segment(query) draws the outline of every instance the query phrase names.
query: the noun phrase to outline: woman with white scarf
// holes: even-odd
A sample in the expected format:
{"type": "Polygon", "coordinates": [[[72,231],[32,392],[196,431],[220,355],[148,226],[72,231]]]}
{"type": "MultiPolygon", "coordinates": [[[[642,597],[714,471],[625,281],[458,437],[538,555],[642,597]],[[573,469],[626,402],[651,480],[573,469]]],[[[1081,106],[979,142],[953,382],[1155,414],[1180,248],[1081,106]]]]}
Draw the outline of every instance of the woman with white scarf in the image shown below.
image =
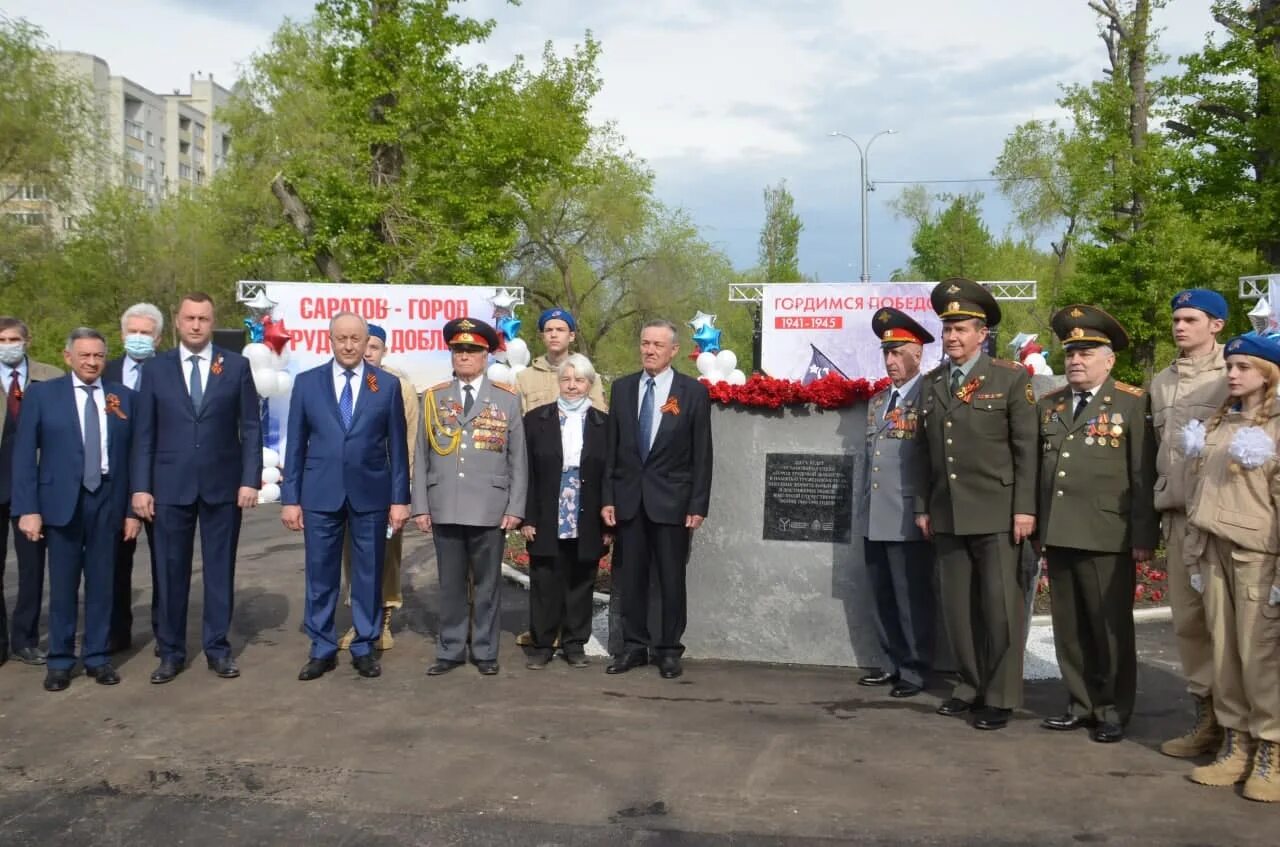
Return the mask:
{"type": "Polygon", "coordinates": [[[530,558],[530,609],[532,645],[529,650],[527,668],[542,669],[554,658],[556,639],[571,667],[586,667],[585,645],[591,634],[592,596],[599,559],[604,555],[608,542],[600,516],[607,415],[590,405],[590,394],[597,377],[591,362],[582,354],[571,354],[556,368],[560,395],[556,403],[533,408],[524,418],[529,470],[529,494],[522,531],[530,558]]]}

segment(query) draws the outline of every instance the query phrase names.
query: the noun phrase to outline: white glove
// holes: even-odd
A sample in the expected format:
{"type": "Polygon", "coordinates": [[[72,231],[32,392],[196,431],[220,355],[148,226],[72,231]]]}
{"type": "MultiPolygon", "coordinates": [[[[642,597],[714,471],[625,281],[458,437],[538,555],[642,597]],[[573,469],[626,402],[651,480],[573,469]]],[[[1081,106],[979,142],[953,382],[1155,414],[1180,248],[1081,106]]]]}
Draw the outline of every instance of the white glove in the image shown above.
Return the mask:
{"type": "Polygon", "coordinates": [[[1199,573],[1194,573],[1190,575],[1190,583],[1192,587],[1197,593],[1202,594],[1204,593],[1204,581],[1203,576],[1199,573]]]}
{"type": "Polygon", "coordinates": [[[1271,606],[1280,606],[1280,585],[1273,585],[1270,590],[1268,605],[1271,606]]]}

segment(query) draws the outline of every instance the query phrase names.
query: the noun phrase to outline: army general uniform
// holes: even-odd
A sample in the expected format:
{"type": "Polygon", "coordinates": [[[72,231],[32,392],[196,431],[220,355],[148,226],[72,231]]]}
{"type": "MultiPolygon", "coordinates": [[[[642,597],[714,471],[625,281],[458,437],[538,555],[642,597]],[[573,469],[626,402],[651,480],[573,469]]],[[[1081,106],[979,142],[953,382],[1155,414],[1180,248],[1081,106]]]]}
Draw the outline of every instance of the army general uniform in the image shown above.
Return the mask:
{"type": "MultiPolygon", "coordinates": [[[[1038,534],[1048,566],[1055,648],[1069,700],[1067,715],[1046,720],[1045,727],[1064,730],[1093,725],[1095,741],[1118,741],[1134,707],[1137,663],[1132,611],[1135,586],[1134,548],[1155,550],[1159,534],[1152,496],[1155,474],[1155,443],[1148,395],[1141,389],[1116,381],[1109,374],[1101,384],[1084,393],[1068,386],[1046,395],[1038,404],[1041,450],[1038,534]]],[[[1115,351],[1127,347],[1127,333],[1112,317],[1094,306],[1067,306],[1053,316],[1051,324],[1065,347],[1109,345],[1115,351]]]]}
{"type": "MultiPolygon", "coordinates": [[[[927,374],[922,389],[923,429],[929,457],[916,490],[915,513],[929,515],[938,559],[939,582],[944,624],[959,666],[960,680],[940,714],[956,715],[981,704],[1004,714],[981,714],[974,726],[997,729],[1007,721],[1007,712],[1022,703],[1023,595],[1018,578],[1020,549],[1013,539],[1013,515],[1036,513],[1037,438],[1035,404],[1029,372],[1016,363],[995,359],[982,352],[959,367],[949,360],[927,374]]],[[[1000,318],[1000,307],[986,289],[969,279],[951,279],[938,284],[930,295],[934,309],[945,322],[977,318],[994,326],[1000,318]]]]}
{"type": "MultiPolygon", "coordinates": [[[[527,461],[520,402],[514,388],[480,376],[465,385],[456,378],[431,387],[424,395],[415,459],[411,513],[431,516],[441,595],[437,661],[445,666],[465,663],[469,630],[468,576],[474,580],[474,631],[471,635],[471,659],[477,663],[497,663],[499,643],[501,567],[506,537],[500,526],[504,515],[524,517],[527,483],[527,461]]],[[[445,324],[446,343],[494,349],[499,345],[495,331],[479,320],[463,318],[445,324]]]]}
{"type": "MultiPolygon", "coordinates": [[[[882,673],[863,678],[863,684],[882,684],[896,680],[892,695],[903,698],[921,691],[932,664],[935,614],[932,547],[914,522],[914,487],[928,458],[921,430],[921,399],[924,376],[919,373],[901,387],[890,386],[874,396],[868,406],[866,429],[865,478],[860,517],[868,573],[874,592],[877,632],[881,649],[889,661],[882,673]]],[[[927,345],[934,337],[908,315],[894,308],[882,308],[873,316],[872,327],[885,350],[911,343],[927,345]]]]}

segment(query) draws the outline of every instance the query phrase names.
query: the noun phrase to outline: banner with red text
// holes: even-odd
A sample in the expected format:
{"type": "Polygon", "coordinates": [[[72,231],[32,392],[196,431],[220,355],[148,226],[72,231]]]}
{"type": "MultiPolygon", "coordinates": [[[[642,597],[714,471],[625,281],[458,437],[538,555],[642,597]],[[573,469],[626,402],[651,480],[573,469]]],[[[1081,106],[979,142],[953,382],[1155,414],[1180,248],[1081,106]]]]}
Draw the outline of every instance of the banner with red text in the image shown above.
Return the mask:
{"type": "Polygon", "coordinates": [[[871,327],[875,312],[882,307],[894,307],[910,315],[935,337],[935,342],[926,346],[921,366],[926,370],[941,360],[941,322],[931,307],[929,296],[935,283],[805,283],[771,284],[763,286],[761,368],[771,377],[809,382],[835,371],[851,379],[884,377],[884,368],[878,333],[871,327]]]}

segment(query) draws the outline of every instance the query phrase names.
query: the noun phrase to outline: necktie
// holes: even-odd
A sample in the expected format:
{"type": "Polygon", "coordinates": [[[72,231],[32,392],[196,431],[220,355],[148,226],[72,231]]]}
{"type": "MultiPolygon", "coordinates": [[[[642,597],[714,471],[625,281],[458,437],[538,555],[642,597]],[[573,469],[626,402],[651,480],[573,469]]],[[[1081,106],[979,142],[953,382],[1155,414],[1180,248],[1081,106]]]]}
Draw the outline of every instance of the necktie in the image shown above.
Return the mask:
{"type": "Polygon", "coordinates": [[[196,412],[200,411],[202,405],[203,395],[203,388],[200,373],[200,357],[196,355],[191,355],[188,360],[191,364],[191,368],[189,380],[189,391],[193,407],[196,412]]]}
{"type": "Polygon", "coordinates": [[[468,416],[472,409],[474,402],[473,387],[470,384],[464,385],[464,399],[463,410],[464,416],[468,416]]]}
{"type": "Polygon", "coordinates": [[[950,380],[950,390],[953,395],[959,393],[961,386],[961,382],[963,375],[962,371],[958,368],[952,368],[950,380]]]}
{"type": "Polygon", "coordinates": [[[141,378],[141,374],[143,366],[143,363],[139,361],[134,363],[132,374],[132,379],[130,387],[135,390],[139,389],[141,378]]]}
{"type": "Polygon", "coordinates": [[[638,442],[639,454],[642,461],[647,460],[651,444],[653,432],[654,391],[655,380],[650,376],[646,381],[646,389],[640,408],[638,422],[639,444],[638,442]]]}
{"type": "Polygon", "coordinates": [[[11,372],[11,379],[10,384],[7,389],[7,416],[10,421],[16,424],[18,416],[20,412],[22,397],[22,390],[18,372],[15,367],[11,372]]]}
{"type": "Polygon", "coordinates": [[[1078,418],[1088,404],[1091,398],[1091,392],[1086,391],[1079,394],[1078,400],[1074,410],[1073,420],[1078,418]]]}
{"type": "Polygon", "coordinates": [[[343,374],[346,381],[339,400],[339,409],[342,422],[344,429],[349,429],[353,415],[353,393],[351,383],[355,373],[351,370],[344,370],[343,374]]]}
{"type": "Polygon", "coordinates": [[[885,414],[886,418],[896,409],[899,397],[899,393],[897,389],[894,389],[891,395],[890,401],[886,409],[885,414]]]}
{"type": "Polygon", "coordinates": [[[83,407],[84,423],[83,429],[84,443],[84,464],[82,478],[83,487],[90,492],[95,492],[101,484],[101,431],[98,410],[94,397],[96,386],[81,385],[80,388],[86,393],[83,407]]]}

